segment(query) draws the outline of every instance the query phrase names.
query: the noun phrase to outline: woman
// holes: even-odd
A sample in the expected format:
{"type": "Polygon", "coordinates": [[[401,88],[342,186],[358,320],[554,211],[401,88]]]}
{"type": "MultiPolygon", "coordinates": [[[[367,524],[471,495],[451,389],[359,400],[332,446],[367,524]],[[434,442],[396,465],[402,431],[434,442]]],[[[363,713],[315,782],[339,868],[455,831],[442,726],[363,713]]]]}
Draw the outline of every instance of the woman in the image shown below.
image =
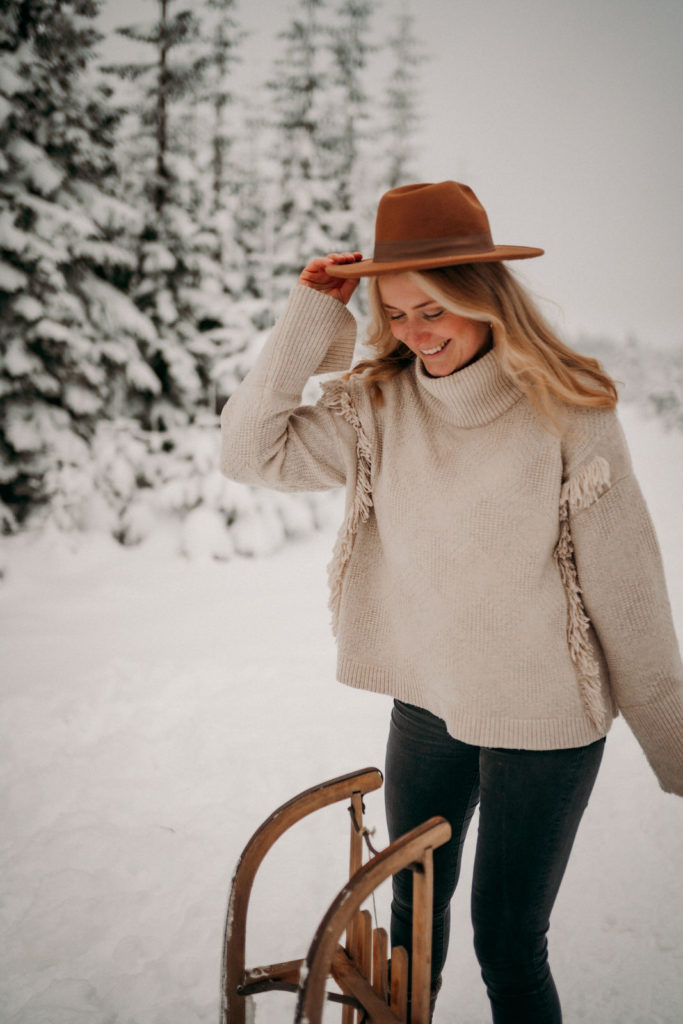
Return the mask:
{"type": "MultiPolygon", "coordinates": [[[[471,901],[475,946],[496,1024],[556,1024],[562,1016],[547,957],[546,935],[553,903],[600,764],[607,731],[617,710],[627,719],[665,790],[683,796],[683,675],[656,541],[614,410],[616,387],[597,362],[574,353],[553,334],[504,262],[542,255],[540,248],[494,245],[484,209],[468,186],[446,182],[393,189],[379,203],[373,259],[347,252],[311,260],[256,365],[223,411],[223,469],[235,479],[296,491],[346,485],[347,509],[330,568],[331,600],[338,643],[340,681],[393,696],[384,788],[391,839],[434,814],[446,816],[454,838],[436,853],[432,985],[435,999],[448,942],[449,904],[457,883],[463,841],[476,804],[481,808],[471,901]],[[349,368],[356,327],[345,306],[361,276],[369,276],[372,319],[369,342],[377,354],[329,383],[316,406],[299,406],[302,388],[311,374],[349,368]]],[[[392,943],[410,947],[411,887],[408,873],[393,880],[392,943]]]]}

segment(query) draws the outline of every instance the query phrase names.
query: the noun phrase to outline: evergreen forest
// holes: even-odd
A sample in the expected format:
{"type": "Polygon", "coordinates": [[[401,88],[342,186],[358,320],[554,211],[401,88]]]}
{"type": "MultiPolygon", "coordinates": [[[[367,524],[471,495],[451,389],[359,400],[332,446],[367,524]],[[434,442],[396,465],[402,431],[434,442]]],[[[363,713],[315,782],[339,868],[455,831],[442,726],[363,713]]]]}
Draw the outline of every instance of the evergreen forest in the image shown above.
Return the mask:
{"type": "MultiPolygon", "coordinates": [[[[367,77],[378,52],[371,0],[294,0],[266,82],[245,91],[238,74],[247,37],[237,0],[139,0],[140,22],[117,28],[129,60],[107,63],[98,21],[102,0],[4,0],[0,10],[0,525],[3,534],[48,527],[71,534],[102,529],[125,545],[146,539],[161,519],[179,525],[186,554],[196,545],[216,558],[273,551],[288,537],[313,531],[327,512],[323,497],[273,494],[229,482],[218,473],[219,410],[248,371],[301,268],[312,255],[358,246],[371,235],[376,199],[384,190],[418,177],[412,144],[420,114],[416,59],[420,44],[408,5],[403,4],[382,44],[386,81],[372,99],[367,77]]],[[[681,423],[680,388],[668,370],[648,398],[669,418],[681,423]]],[[[643,380],[634,343],[634,379],[643,380]]]]}
{"type": "Polygon", "coordinates": [[[98,0],[6,0],[0,14],[0,520],[4,534],[48,525],[61,531],[106,530],[126,545],[144,540],[160,517],[186,525],[188,537],[201,532],[217,557],[274,548],[284,537],[314,528],[323,504],[313,496],[269,495],[222,480],[218,472],[218,412],[251,365],[302,266],[312,255],[359,244],[379,193],[411,175],[409,147],[393,145],[397,135],[405,140],[416,117],[411,59],[414,43],[412,17],[403,13],[385,46],[387,63],[404,67],[398,88],[388,81],[384,101],[371,107],[365,78],[374,45],[370,0],[296,0],[286,29],[279,35],[270,80],[245,96],[236,82],[246,36],[236,0],[140,0],[140,23],[119,27],[130,61],[104,62],[98,0]]]}

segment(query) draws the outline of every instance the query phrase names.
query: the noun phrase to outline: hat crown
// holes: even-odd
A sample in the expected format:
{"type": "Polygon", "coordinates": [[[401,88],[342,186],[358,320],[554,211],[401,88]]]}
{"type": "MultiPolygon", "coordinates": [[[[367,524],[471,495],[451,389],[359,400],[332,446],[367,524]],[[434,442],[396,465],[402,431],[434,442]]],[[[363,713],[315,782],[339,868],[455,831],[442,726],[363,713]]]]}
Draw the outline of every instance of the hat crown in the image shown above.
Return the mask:
{"type": "Polygon", "coordinates": [[[487,213],[470,187],[454,181],[446,181],[439,183],[415,184],[398,187],[387,192],[381,198],[376,217],[374,258],[379,261],[416,256],[430,252],[436,255],[444,244],[453,252],[462,246],[475,246],[482,251],[494,249],[487,213]]]}
{"type": "Polygon", "coordinates": [[[454,181],[445,181],[440,183],[412,184],[393,189],[384,194],[380,200],[377,212],[375,238],[380,241],[402,241],[406,239],[467,235],[480,232],[490,232],[490,226],[486,212],[470,187],[454,181]]]}

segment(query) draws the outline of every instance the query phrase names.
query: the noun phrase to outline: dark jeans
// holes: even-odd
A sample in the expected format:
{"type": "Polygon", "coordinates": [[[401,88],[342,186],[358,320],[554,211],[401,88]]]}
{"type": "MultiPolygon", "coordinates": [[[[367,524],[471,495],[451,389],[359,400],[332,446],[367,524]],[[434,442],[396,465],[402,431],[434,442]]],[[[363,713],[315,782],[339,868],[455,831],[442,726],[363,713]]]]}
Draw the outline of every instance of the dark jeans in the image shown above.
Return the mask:
{"type": "MultiPolygon", "coordinates": [[[[458,879],[465,836],[477,803],[480,809],[471,903],[475,949],[490,1000],[494,1024],[560,1024],[562,1011],[548,963],[546,935],[553,906],[583,812],[587,804],[603,754],[604,739],[580,748],[538,751],[477,747],[451,738],[443,721],[425,710],[396,701],[392,712],[385,772],[385,802],[391,841],[435,814],[445,817],[452,826],[452,839],[434,854],[434,909],[432,983],[434,988],[445,961],[449,938],[450,904],[458,879]]],[[[404,870],[393,879],[391,943],[411,949],[412,873],[404,870]]]]}

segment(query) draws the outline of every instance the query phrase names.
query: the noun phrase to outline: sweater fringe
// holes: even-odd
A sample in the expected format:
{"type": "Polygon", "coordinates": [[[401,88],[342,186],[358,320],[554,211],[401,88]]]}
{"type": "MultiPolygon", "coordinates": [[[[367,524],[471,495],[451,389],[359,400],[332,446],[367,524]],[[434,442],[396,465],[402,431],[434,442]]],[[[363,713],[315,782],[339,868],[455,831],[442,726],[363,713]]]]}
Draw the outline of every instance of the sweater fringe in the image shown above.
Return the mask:
{"type": "Polygon", "coordinates": [[[608,715],[602,699],[599,665],[593,654],[588,634],[590,622],[584,606],[576,567],[570,523],[570,514],[587,508],[596,501],[610,488],[610,468],[608,462],[600,456],[596,456],[564,484],[561,490],[559,514],[560,522],[559,538],[554,554],[568,602],[567,637],[570,656],[577,670],[580,690],[586,713],[599,730],[607,729],[608,715]]]}
{"type": "Polygon", "coordinates": [[[372,449],[360,419],[342,380],[338,379],[324,384],[321,403],[346,420],[353,428],[356,434],[357,471],[354,497],[348,508],[334,547],[331,560],[328,566],[329,598],[329,607],[332,613],[332,627],[336,637],[338,626],[341,601],[343,577],[351,555],[356,534],[360,523],[368,520],[372,506],[371,469],[372,449]]]}
{"type": "Polygon", "coordinates": [[[560,498],[560,505],[568,504],[570,512],[578,512],[590,506],[602,496],[610,487],[610,470],[609,463],[601,456],[595,456],[591,461],[583,466],[576,475],[567,480],[562,487],[560,498]]]}

